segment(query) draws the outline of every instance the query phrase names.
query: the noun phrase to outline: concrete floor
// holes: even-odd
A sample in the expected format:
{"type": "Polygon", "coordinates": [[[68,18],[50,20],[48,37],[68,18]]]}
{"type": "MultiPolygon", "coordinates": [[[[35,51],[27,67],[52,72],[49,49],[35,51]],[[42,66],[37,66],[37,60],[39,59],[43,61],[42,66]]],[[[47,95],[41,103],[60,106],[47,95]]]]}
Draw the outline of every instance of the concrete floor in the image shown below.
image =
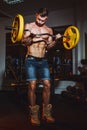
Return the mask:
{"type": "MultiPolygon", "coordinates": [[[[17,95],[17,93],[12,91],[1,91],[0,94],[0,130],[49,130],[47,129],[56,130],[87,130],[87,109],[86,104],[84,107],[83,104],[78,104],[74,102],[67,99],[66,99],[60,95],[53,95],[52,100],[53,108],[54,112],[53,113],[56,120],[57,121],[53,124],[48,124],[41,122],[41,125],[37,127],[38,126],[32,126],[29,121],[28,118],[28,111],[27,98],[26,94],[24,95],[17,95]]],[[[40,104],[40,101],[39,102],[40,104]]]]}

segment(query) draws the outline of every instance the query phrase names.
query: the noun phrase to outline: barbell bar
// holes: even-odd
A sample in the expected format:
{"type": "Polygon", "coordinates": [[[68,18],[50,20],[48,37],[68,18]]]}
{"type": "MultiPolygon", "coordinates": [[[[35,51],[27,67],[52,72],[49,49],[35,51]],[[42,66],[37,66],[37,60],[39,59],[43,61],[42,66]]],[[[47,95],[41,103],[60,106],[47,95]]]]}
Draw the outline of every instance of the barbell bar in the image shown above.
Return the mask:
{"type": "MultiPolygon", "coordinates": [[[[13,30],[17,30],[17,28],[9,26],[7,26],[6,25],[5,30],[7,30],[11,31],[13,28],[13,30]]],[[[31,31],[28,29],[24,29],[24,31],[31,31]]]]}
{"type": "MultiPolygon", "coordinates": [[[[54,38],[57,36],[53,35],[52,35],[48,33],[35,34],[32,33],[30,34],[35,36],[35,37],[39,36],[46,35],[50,36],[54,38]]],[[[15,27],[7,26],[6,25],[5,30],[9,30],[9,31],[13,30],[17,30],[17,28],[15,27]]],[[[24,31],[28,31],[31,32],[29,29],[24,29],[24,31]]],[[[70,37],[66,36],[62,35],[62,37],[68,38],[70,37]]]]}
{"type": "MultiPolygon", "coordinates": [[[[46,35],[50,36],[54,38],[56,37],[56,35],[52,35],[48,33],[35,34],[31,33],[32,36],[36,37],[46,35]]],[[[16,30],[18,29],[10,26],[6,26],[5,29],[10,31],[12,30],[16,30]]],[[[62,35],[62,37],[69,38],[71,37],[62,35]]],[[[30,33],[30,30],[28,29],[24,29],[24,31],[29,31],[30,33]]]]}
{"type": "MultiPolygon", "coordinates": [[[[31,31],[27,29],[24,29],[24,19],[22,15],[21,14],[17,14],[14,19],[12,25],[13,26],[9,26],[5,27],[6,30],[10,30],[11,32],[11,40],[13,44],[14,44],[19,41],[21,41],[23,34],[24,31],[31,31]]],[[[65,31],[63,35],[62,36],[63,40],[63,44],[64,48],[69,50],[75,48],[79,41],[80,37],[80,33],[78,28],[74,26],[69,26],[65,31]]],[[[56,37],[56,35],[52,35],[47,33],[44,33],[40,34],[31,34],[36,37],[37,36],[46,35],[50,36],[54,38],[56,37]]]]}

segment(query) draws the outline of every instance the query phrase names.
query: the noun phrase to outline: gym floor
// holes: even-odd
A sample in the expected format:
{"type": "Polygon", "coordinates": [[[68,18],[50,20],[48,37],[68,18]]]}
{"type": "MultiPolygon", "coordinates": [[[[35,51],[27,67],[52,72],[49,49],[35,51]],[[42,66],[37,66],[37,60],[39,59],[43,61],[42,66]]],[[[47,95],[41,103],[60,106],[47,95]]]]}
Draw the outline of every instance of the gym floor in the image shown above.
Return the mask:
{"type": "MultiPolygon", "coordinates": [[[[53,108],[54,112],[53,113],[56,120],[57,121],[53,124],[48,124],[41,122],[41,125],[39,126],[33,126],[29,123],[28,116],[28,111],[27,98],[26,94],[23,94],[19,95],[14,91],[0,91],[0,130],[49,130],[47,129],[54,130],[87,130],[87,106],[82,104],[78,104],[63,97],[61,96],[63,95],[53,95],[51,101],[52,99],[53,108]]],[[[40,103],[39,99],[38,101],[37,99],[38,103],[40,103]]]]}

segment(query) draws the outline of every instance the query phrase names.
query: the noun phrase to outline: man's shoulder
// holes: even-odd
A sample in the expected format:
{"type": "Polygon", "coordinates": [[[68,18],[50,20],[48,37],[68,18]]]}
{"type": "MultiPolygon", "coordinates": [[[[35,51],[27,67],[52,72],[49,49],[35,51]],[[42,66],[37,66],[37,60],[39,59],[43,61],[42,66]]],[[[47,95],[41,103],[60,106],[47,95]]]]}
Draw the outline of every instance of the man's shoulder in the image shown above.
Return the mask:
{"type": "Polygon", "coordinates": [[[47,26],[46,27],[49,32],[52,32],[52,28],[47,26]]]}

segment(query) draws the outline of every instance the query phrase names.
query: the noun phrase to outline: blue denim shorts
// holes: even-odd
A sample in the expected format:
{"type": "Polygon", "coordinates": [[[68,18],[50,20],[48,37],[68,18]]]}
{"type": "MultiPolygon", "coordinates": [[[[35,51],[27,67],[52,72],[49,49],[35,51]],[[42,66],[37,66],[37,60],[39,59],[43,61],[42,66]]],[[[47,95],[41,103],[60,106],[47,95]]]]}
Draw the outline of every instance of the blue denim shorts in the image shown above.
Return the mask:
{"type": "Polygon", "coordinates": [[[48,59],[42,58],[38,58],[31,56],[30,56],[26,58],[25,61],[25,65],[26,77],[26,81],[35,80],[39,79],[44,80],[50,80],[50,75],[49,66],[47,60],[48,59]]]}

